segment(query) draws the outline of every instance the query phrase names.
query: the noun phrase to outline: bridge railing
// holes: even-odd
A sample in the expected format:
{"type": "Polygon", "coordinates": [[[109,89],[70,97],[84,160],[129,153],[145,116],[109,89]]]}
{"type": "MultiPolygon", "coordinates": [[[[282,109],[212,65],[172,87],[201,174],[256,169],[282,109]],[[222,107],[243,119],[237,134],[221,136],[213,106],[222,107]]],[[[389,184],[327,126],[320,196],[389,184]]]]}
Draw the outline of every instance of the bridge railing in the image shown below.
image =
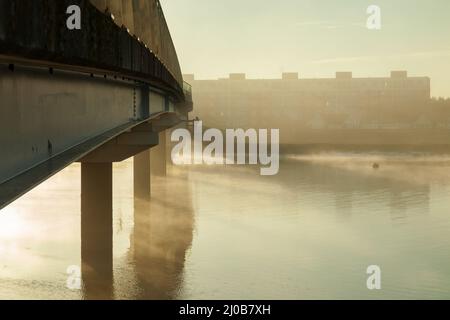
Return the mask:
{"type": "MultiPolygon", "coordinates": [[[[108,10],[100,10],[92,5],[91,0],[52,0],[46,1],[0,0],[0,55],[8,57],[7,63],[14,63],[11,58],[32,60],[41,63],[44,67],[54,63],[60,67],[82,69],[87,72],[93,74],[98,72],[111,74],[115,76],[143,80],[161,89],[170,91],[179,101],[183,96],[183,82],[176,55],[165,21],[161,20],[162,10],[156,11],[155,15],[161,17],[149,22],[159,31],[154,36],[161,46],[167,46],[172,54],[165,59],[161,53],[165,51],[151,49],[142,39],[136,36],[123,24],[119,24],[113,13],[114,19],[107,14],[108,10]],[[63,25],[67,18],[66,11],[69,6],[74,4],[79,5],[81,9],[81,31],[71,31],[63,25]],[[169,59],[174,69],[169,68],[169,59]],[[23,20],[28,23],[19,23],[23,20]],[[158,36],[161,32],[164,36],[158,36]]],[[[139,15],[139,25],[151,35],[153,31],[145,29],[145,19],[153,15],[139,15]]],[[[145,5],[145,2],[125,1],[127,6],[137,3],[145,5]]],[[[131,13],[131,24],[134,20],[131,9],[122,13],[131,13]]],[[[119,1],[108,1],[108,5],[119,1]]],[[[124,21],[125,17],[120,18],[124,21]]]]}
{"type": "Polygon", "coordinates": [[[101,12],[110,12],[115,18],[115,22],[119,27],[123,26],[130,30],[131,34],[136,35],[158,58],[164,65],[178,83],[181,88],[183,80],[178,58],[174,44],[159,0],[135,0],[131,1],[103,0],[90,0],[101,12]]]}

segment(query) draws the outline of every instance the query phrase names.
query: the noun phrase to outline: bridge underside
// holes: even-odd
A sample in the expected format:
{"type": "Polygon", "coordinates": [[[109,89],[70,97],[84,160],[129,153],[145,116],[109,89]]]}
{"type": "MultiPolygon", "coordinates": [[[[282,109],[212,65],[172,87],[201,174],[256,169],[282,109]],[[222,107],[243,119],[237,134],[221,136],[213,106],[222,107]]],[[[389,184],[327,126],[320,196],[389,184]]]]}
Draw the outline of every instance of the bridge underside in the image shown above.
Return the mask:
{"type": "Polygon", "coordinates": [[[113,0],[52,0],[40,1],[18,0],[0,0],[0,209],[4,207],[64,168],[75,162],[81,162],[81,257],[83,285],[101,291],[97,298],[109,298],[108,289],[99,286],[99,279],[112,280],[113,243],[112,226],[112,164],[134,156],[134,199],[148,201],[150,196],[150,174],[165,175],[165,130],[178,125],[193,108],[190,86],[183,82],[177,56],[158,0],[117,1],[113,0]],[[79,5],[83,19],[81,30],[73,31],[63,27],[67,18],[66,9],[72,5],[79,5]],[[117,22],[113,19],[111,12],[117,16],[117,22]]]}
{"type": "Polygon", "coordinates": [[[4,207],[25,193],[72,163],[78,161],[86,163],[108,163],[122,161],[158,145],[160,132],[177,124],[186,116],[172,99],[161,91],[146,84],[131,80],[125,80],[99,74],[90,74],[31,66],[22,66],[15,64],[13,69],[9,64],[0,62],[0,94],[2,101],[0,111],[0,145],[4,146],[0,163],[0,208],[4,207]]]}
{"type": "Polygon", "coordinates": [[[0,144],[2,151],[0,162],[0,209],[52,175],[75,161],[94,164],[110,163],[123,160],[141,153],[159,143],[159,132],[179,123],[192,108],[191,96],[183,82],[177,56],[159,1],[153,0],[127,2],[86,0],[52,0],[40,1],[18,0],[1,0],[0,6],[0,144]],[[67,7],[77,5],[81,12],[81,30],[66,29],[67,7]]]}

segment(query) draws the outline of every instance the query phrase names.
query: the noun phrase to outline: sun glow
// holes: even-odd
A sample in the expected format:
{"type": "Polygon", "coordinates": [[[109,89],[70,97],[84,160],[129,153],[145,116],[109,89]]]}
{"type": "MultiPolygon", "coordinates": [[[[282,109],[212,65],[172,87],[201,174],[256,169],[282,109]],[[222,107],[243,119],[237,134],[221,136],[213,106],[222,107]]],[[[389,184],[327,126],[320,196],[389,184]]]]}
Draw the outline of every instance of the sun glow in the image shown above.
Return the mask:
{"type": "Polygon", "coordinates": [[[19,213],[17,209],[11,207],[0,211],[0,240],[4,240],[14,238],[16,238],[22,234],[26,233],[26,226],[19,213]]]}

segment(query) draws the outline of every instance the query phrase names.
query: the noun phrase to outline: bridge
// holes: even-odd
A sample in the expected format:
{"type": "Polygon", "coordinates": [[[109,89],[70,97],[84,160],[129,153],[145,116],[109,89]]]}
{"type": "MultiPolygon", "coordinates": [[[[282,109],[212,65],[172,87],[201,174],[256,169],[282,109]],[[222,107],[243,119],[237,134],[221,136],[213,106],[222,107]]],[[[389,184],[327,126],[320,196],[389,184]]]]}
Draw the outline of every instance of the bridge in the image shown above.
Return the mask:
{"type": "Polygon", "coordinates": [[[164,176],[165,168],[165,130],[185,122],[193,104],[189,85],[183,79],[175,49],[159,0],[120,1],[116,0],[0,0],[0,149],[0,208],[5,207],[50,177],[75,162],[81,162],[81,197],[82,261],[89,269],[98,269],[98,261],[110,268],[112,264],[112,163],[134,157],[135,198],[150,199],[151,170],[164,176]],[[80,29],[67,28],[68,7],[74,5],[79,7],[80,29]]]}

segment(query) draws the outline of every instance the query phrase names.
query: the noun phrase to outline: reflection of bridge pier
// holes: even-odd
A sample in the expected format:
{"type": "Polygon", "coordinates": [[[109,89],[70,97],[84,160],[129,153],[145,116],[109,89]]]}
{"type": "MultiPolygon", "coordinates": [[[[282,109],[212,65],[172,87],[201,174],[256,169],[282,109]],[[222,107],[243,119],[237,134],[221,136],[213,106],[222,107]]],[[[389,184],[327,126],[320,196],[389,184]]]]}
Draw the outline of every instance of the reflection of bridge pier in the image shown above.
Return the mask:
{"type": "Polygon", "coordinates": [[[159,141],[159,136],[165,136],[165,132],[160,130],[176,123],[176,118],[170,116],[157,118],[151,122],[143,124],[121,135],[95,150],[81,159],[81,246],[82,274],[86,298],[91,299],[105,299],[112,298],[113,268],[113,180],[112,163],[119,162],[134,156],[134,176],[135,198],[149,201],[151,194],[151,148],[161,144],[158,151],[152,155],[158,165],[157,169],[165,172],[165,141],[159,141]],[[158,158],[162,152],[164,157],[158,158]]]}
{"type": "Polygon", "coordinates": [[[130,262],[134,267],[139,289],[137,299],[176,299],[180,287],[185,261],[186,252],[192,244],[193,230],[193,217],[190,190],[172,178],[168,180],[158,180],[152,194],[152,201],[135,198],[134,205],[134,228],[131,237],[131,249],[130,262]],[[176,198],[172,197],[173,192],[177,194],[176,198]]]}
{"type": "MultiPolygon", "coordinates": [[[[134,198],[146,204],[150,203],[151,193],[151,175],[162,176],[166,173],[166,130],[179,122],[178,117],[169,113],[163,114],[124,133],[98,148],[81,159],[81,242],[82,274],[86,299],[103,299],[112,298],[113,268],[113,207],[112,164],[134,157],[134,198]]],[[[136,222],[142,225],[141,220],[137,215],[136,222]]]]}
{"type": "MultiPolygon", "coordinates": [[[[152,150],[148,149],[134,156],[134,231],[132,237],[132,243],[133,261],[139,282],[140,292],[139,298],[148,299],[172,298],[179,283],[178,279],[183,270],[185,253],[192,240],[192,209],[190,205],[190,194],[188,190],[176,190],[181,187],[178,183],[171,187],[166,179],[155,180],[156,187],[152,191],[151,164],[153,159],[152,150]],[[179,196],[174,199],[170,190],[176,192],[179,196]]],[[[81,258],[84,299],[114,299],[113,276],[113,170],[112,163],[120,159],[112,157],[108,163],[101,148],[95,154],[89,155],[82,160],[81,169],[81,258]]]]}

